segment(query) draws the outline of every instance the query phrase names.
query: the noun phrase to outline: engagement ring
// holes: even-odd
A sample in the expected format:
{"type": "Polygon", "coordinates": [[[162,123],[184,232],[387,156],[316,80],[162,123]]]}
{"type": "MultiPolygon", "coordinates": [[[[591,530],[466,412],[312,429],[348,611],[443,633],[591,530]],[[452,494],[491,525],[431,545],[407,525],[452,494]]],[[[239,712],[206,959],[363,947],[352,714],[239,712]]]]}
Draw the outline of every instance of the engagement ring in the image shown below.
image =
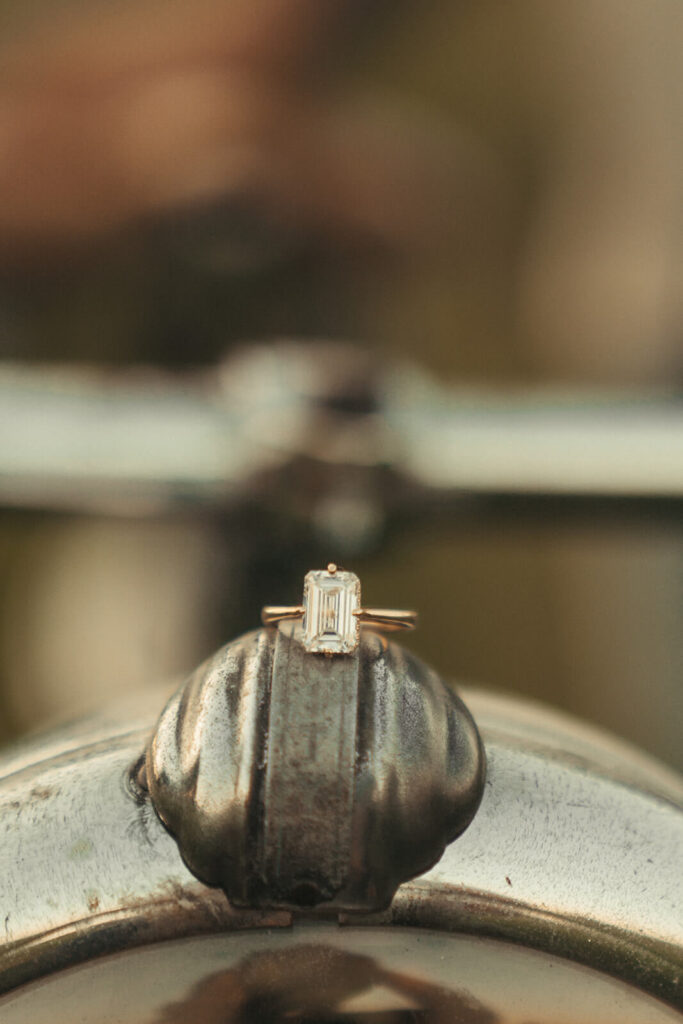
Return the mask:
{"type": "Polygon", "coordinates": [[[370,609],[361,607],[359,577],[352,572],[340,570],[333,562],[324,570],[309,571],[305,578],[302,604],[295,606],[265,606],[262,611],[262,624],[269,626],[285,620],[303,619],[302,645],[309,653],[338,654],[349,654],[355,651],[359,643],[361,626],[368,626],[381,631],[395,631],[415,628],[417,618],[416,612],[391,609],[370,609]]]}

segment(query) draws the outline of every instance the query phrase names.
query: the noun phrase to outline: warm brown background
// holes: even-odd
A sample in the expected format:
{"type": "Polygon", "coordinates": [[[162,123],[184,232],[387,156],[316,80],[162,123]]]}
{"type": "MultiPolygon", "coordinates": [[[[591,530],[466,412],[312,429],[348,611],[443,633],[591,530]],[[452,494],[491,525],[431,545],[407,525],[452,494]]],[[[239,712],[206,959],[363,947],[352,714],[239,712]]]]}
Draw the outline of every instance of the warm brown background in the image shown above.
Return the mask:
{"type": "MultiPolygon", "coordinates": [[[[495,0],[365,5],[301,0],[124,0],[0,1],[0,357],[9,358],[161,363],[175,367],[211,363],[238,341],[281,335],[356,338],[392,356],[407,356],[446,380],[503,388],[536,383],[681,389],[683,106],[680,65],[683,13],[679,0],[578,0],[572,4],[495,0]]],[[[683,530],[680,521],[573,520],[413,523],[349,565],[362,573],[367,603],[419,607],[423,623],[413,645],[445,673],[567,706],[682,766],[683,530]]],[[[261,601],[297,600],[302,573],[325,558],[312,539],[265,524],[262,544],[223,524],[191,521],[133,522],[2,513],[0,520],[0,655],[2,728],[6,737],[189,668],[215,644],[254,622],[261,601]]]]}

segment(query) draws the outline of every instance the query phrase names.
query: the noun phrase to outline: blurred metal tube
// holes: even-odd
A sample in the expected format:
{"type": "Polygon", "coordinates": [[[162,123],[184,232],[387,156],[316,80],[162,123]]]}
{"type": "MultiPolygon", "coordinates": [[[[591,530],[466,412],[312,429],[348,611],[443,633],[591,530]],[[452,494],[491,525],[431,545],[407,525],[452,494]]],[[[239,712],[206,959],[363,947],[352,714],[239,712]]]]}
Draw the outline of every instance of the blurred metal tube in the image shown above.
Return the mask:
{"type": "MultiPolygon", "coordinates": [[[[223,509],[249,499],[265,471],[284,469],[301,456],[328,462],[320,437],[345,437],[341,460],[346,467],[387,467],[415,494],[487,496],[683,499],[683,403],[674,400],[632,396],[596,398],[545,391],[512,397],[446,389],[406,368],[378,374],[376,411],[331,411],[325,406],[324,381],[330,367],[319,367],[320,381],[311,385],[311,362],[317,349],[304,348],[308,380],[297,392],[278,368],[297,346],[279,354],[276,346],[250,351],[234,378],[230,367],[184,378],[147,371],[112,373],[14,365],[0,366],[0,504],[9,507],[66,509],[128,514],[154,513],[192,504],[223,509]]],[[[329,473],[321,474],[321,487],[329,486],[329,473]]],[[[330,462],[341,461],[337,450],[330,462]]]]}
{"type": "Polygon", "coordinates": [[[683,402],[643,395],[587,395],[546,389],[514,396],[449,391],[434,387],[409,404],[393,410],[393,422],[401,437],[401,471],[423,487],[478,494],[664,498],[683,498],[683,402]]]}

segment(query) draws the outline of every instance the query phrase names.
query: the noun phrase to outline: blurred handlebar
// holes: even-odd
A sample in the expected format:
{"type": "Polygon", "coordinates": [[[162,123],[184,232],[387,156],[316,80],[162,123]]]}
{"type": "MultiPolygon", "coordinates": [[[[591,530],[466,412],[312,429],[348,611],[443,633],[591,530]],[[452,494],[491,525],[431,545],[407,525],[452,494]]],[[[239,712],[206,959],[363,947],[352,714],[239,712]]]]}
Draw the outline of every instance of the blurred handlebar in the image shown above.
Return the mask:
{"type": "Polygon", "coordinates": [[[511,394],[457,389],[440,385],[410,365],[384,365],[361,348],[334,343],[279,342],[245,347],[211,370],[191,372],[182,377],[150,369],[104,370],[95,368],[0,364],[0,502],[2,506],[129,514],[156,514],[192,505],[221,511],[278,490],[285,472],[290,490],[298,478],[319,497],[345,480],[369,479],[385,515],[389,506],[491,497],[610,499],[683,501],[683,404],[673,396],[623,394],[595,396],[547,390],[511,394]]]}

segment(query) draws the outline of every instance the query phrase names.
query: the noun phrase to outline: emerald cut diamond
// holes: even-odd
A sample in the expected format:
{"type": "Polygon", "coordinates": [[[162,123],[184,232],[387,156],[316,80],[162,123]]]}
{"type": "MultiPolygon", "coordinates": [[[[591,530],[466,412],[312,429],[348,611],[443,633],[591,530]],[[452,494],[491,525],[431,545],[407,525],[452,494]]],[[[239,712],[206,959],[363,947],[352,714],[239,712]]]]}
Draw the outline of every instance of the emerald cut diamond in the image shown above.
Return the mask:
{"type": "Polygon", "coordinates": [[[359,621],[355,613],[360,609],[360,580],[354,573],[333,569],[310,571],[305,577],[303,604],[304,610],[302,643],[306,651],[314,653],[339,654],[353,653],[359,642],[359,621]]]}

